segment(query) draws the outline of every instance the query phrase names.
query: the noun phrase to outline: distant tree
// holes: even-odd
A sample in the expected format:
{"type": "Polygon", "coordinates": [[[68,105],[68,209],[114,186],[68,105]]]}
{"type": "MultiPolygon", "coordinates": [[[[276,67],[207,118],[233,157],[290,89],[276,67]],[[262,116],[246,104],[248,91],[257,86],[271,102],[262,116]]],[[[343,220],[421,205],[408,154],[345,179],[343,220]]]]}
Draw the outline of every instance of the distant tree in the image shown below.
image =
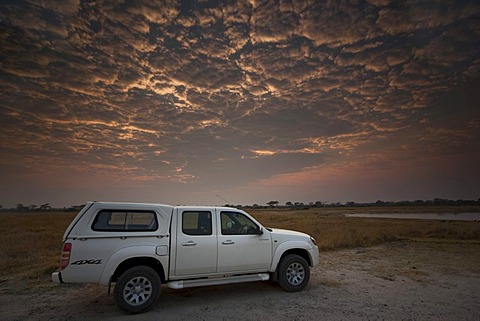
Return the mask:
{"type": "Polygon", "coordinates": [[[325,203],[324,205],[324,202],[320,201],[316,201],[315,203],[315,207],[324,207],[325,203]]]}
{"type": "Polygon", "coordinates": [[[293,207],[293,203],[289,201],[284,204],[289,207],[293,207]]]}
{"type": "Polygon", "coordinates": [[[20,211],[24,211],[29,209],[26,207],[22,204],[22,203],[17,203],[16,206],[16,210],[20,211]]]}
{"type": "Polygon", "coordinates": [[[294,205],[296,207],[303,207],[304,205],[304,203],[300,202],[295,202],[294,205]]]}
{"type": "Polygon", "coordinates": [[[448,200],[439,198],[435,198],[433,201],[434,205],[446,205],[448,204],[448,200]]]}
{"type": "Polygon", "coordinates": [[[51,209],[51,207],[49,203],[44,203],[46,204],[42,204],[39,208],[41,210],[47,210],[51,209]]]}
{"type": "Polygon", "coordinates": [[[416,200],[412,203],[416,206],[422,206],[426,203],[422,200],[416,200]]]}
{"type": "Polygon", "coordinates": [[[274,207],[278,205],[279,203],[279,201],[270,201],[265,204],[269,205],[270,207],[274,207]]]}

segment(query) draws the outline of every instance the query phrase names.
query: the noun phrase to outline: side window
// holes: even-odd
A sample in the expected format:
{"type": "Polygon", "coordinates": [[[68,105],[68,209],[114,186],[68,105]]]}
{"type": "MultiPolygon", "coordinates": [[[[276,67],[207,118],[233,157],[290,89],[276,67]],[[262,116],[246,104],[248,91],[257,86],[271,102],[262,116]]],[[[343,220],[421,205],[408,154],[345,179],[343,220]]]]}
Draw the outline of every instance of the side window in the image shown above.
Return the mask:
{"type": "Polygon", "coordinates": [[[184,234],[189,235],[197,236],[206,235],[212,235],[212,216],[211,212],[207,211],[186,211],[182,213],[182,230],[184,234]]]}
{"type": "Polygon", "coordinates": [[[158,224],[155,212],[151,211],[132,211],[110,210],[102,210],[97,215],[92,225],[92,230],[97,231],[132,231],[130,232],[139,231],[154,231],[158,229],[158,224]]]}
{"type": "Polygon", "coordinates": [[[259,228],[251,219],[241,213],[235,212],[221,212],[221,229],[223,235],[253,235],[258,234],[259,228]]]}

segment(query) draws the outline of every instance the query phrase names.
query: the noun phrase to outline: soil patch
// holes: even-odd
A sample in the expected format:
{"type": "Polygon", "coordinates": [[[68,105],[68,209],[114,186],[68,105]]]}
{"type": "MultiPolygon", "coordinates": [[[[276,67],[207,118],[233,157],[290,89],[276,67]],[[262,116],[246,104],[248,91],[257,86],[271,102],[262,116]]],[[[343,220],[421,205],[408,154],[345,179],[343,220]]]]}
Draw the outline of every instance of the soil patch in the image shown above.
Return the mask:
{"type": "Polygon", "coordinates": [[[58,285],[42,282],[36,284],[20,282],[7,278],[2,279],[0,283],[0,320],[7,320],[148,320],[263,320],[410,320],[480,320],[480,242],[456,242],[416,240],[386,243],[378,246],[321,253],[321,264],[312,270],[310,283],[304,291],[297,293],[288,293],[272,282],[261,282],[179,290],[163,288],[160,301],[153,310],[141,315],[125,315],[116,306],[112,296],[107,296],[106,288],[94,285],[58,285]]]}

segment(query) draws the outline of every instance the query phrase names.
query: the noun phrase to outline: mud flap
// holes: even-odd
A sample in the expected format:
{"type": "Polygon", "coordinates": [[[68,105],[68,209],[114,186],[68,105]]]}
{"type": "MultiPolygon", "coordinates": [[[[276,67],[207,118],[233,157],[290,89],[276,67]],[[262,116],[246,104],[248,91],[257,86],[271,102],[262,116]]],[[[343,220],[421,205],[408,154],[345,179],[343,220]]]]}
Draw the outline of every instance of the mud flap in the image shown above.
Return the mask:
{"type": "Polygon", "coordinates": [[[111,281],[111,277],[108,284],[107,295],[108,296],[110,296],[111,292],[111,286],[112,282],[111,281]]]}

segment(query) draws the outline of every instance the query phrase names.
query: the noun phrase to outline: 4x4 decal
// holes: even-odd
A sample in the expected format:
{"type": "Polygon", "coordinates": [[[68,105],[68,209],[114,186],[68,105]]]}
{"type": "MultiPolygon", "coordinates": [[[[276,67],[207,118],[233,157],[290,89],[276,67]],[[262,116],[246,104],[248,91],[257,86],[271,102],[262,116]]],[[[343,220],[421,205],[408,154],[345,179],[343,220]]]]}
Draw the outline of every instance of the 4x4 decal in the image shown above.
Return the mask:
{"type": "Polygon", "coordinates": [[[73,265],[84,265],[86,264],[93,265],[91,264],[95,265],[102,264],[102,260],[100,259],[91,259],[89,260],[79,260],[72,263],[70,264],[73,265]]]}

